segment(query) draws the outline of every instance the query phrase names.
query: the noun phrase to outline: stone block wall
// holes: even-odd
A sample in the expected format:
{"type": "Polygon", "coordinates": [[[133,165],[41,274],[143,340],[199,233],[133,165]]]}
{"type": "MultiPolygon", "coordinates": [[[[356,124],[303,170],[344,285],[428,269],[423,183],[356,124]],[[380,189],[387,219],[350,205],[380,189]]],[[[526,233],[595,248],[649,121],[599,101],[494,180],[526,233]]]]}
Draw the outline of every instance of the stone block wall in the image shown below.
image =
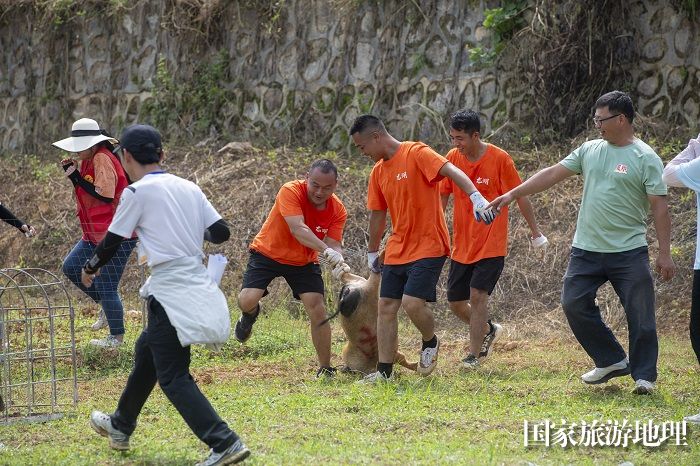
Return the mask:
{"type": "MultiPolygon", "coordinates": [[[[291,0],[276,2],[198,0],[205,8],[198,17],[177,16],[177,7],[183,0],[161,1],[145,0],[115,14],[96,14],[88,8],[62,25],[47,22],[26,2],[5,10],[0,21],[0,46],[4,50],[0,75],[0,149],[24,152],[37,151],[67,134],[73,120],[86,116],[95,118],[117,134],[125,124],[147,121],[164,76],[173,83],[193,83],[202,64],[224,61],[226,80],[215,87],[225,98],[209,128],[198,128],[195,116],[173,112],[167,115],[169,137],[191,135],[199,140],[214,132],[233,138],[299,144],[314,144],[337,149],[348,148],[347,127],[357,115],[371,111],[385,119],[391,131],[401,139],[421,139],[434,145],[446,144],[445,120],[450,112],[467,106],[483,113],[487,131],[510,121],[522,121],[528,117],[521,98],[527,92],[518,76],[471,63],[469,49],[489,42],[489,33],[482,25],[485,10],[500,2],[432,0],[412,1],[291,0]],[[274,12],[269,5],[282,5],[274,12]]],[[[697,22],[693,22],[666,2],[642,0],[636,2],[635,28],[641,59],[631,84],[640,112],[696,128],[699,120],[700,49],[697,22]]],[[[188,96],[172,95],[174,104],[188,96]]]]}

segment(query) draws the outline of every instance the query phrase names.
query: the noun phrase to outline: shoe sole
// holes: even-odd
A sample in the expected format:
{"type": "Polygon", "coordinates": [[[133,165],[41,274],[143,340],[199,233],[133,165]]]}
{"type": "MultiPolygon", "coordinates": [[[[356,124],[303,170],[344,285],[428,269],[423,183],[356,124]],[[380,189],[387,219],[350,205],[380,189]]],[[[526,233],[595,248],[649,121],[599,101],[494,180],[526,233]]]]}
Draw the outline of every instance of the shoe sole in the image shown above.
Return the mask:
{"type": "Polygon", "coordinates": [[[385,384],[391,382],[395,381],[394,380],[393,378],[386,379],[382,378],[383,379],[377,379],[370,381],[363,379],[358,380],[355,384],[364,385],[374,385],[385,384]]]}
{"type": "Polygon", "coordinates": [[[652,394],[654,390],[653,388],[639,387],[635,387],[632,391],[633,394],[640,395],[648,395],[652,394]]]}
{"type": "Polygon", "coordinates": [[[104,429],[95,423],[91,417],[90,420],[90,425],[92,429],[100,435],[109,439],[109,446],[113,449],[117,450],[122,451],[128,450],[130,447],[128,443],[119,442],[115,441],[110,437],[108,432],[104,429]]]}
{"type": "Polygon", "coordinates": [[[477,369],[481,366],[480,365],[479,363],[473,365],[469,364],[467,364],[462,361],[460,364],[461,369],[465,371],[472,371],[477,369]]]}
{"type": "Polygon", "coordinates": [[[120,347],[121,345],[122,344],[116,345],[105,345],[98,343],[96,343],[91,340],[89,343],[92,346],[103,349],[116,349],[120,347]]]}
{"type": "Polygon", "coordinates": [[[246,338],[242,339],[235,335],[235,333],[234,332],[234,337],[239,343],[243,343],[247,342],[250,338],[252,334],[252,330],[251,332],[246,338]]]}
{"type": "Polygon", "coordinates": [[[422,367],[419,359],[418,364],[416,368],[416,372],[423,376],[428,376],[433,372],[437,365],[439,353],[440,344],[440,340],[438,340],[437,345],[437,352],[434,360],[432,364],[426,368],[422,367]]]}
{"type": "Polygon", "coordinates": [[[224,465],[235,464],[241,462],[250,456],[251,451],[245,448],[234,455],[224,459],[223,462],[218,463],[224,465]]]}
{"type": "Polygon", "coordinates": [[[618,369],[610,372],[601,378],[595,381],[587,381],[582,379],[583,382],[590,385],[595,385],[605,383],[611,379],[617,377],[628,375],[632,372],[631,371],[629,365],[623,369],[618,369]]]}
{"type": "Polygon", "coordinates": [[[499,325],[499,327],[494,327],[496,328],[495,333],[495,335],[485,355],[483,353],[479,353],[479,357],[488,357],[492,352],[495,344],[500,338],[503,332],[503,327],[499,325]]]}

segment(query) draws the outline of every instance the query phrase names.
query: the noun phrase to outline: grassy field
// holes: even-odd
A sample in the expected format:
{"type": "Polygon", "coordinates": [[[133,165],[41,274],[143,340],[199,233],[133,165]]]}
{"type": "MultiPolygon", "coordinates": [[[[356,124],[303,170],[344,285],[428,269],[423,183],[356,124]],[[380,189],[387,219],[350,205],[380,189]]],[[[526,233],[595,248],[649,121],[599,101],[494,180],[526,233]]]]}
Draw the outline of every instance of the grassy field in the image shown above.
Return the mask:
{"type": "MultiPolygon", "coordinates": [[[[700,433],[689,426],[685,446],[641,447],[524,447],[523,421],[570,421],[676,421],[700,408],[698,367],[685,334],[665,335],[661,342],[659,389],[653,396],[631,395],[632,381],[628,376],[599,387],[584,386],[578,376],[589,369],[590,361],[564,328],[556,337],[523,339],[517,323],[506,322],[507,333],[489,361],[476,371],[463,373],[458,366],[467,341],[465,329],[446,319],[438,334],[444,340],[437,373],[427,379],[401,369],[397,381],[377,386],[359,385],[356,378],[344,374],[329,382],[314,379],[316,365],[305,318],[291,317],[289,311],[277,309],[262,316],[249,343],[243,347],[232,339],[221,353],[211,353],[199,347],[194,351],[192,371],[206,395],[225,420],[239,433],[252,451],[248,464],[618,464],[628,461],[634,464],[700,464],[700,433]]],[[[136,317],[127,322],[128,343],[118,351],[105,353],[87,348],[92,316],[79,314],[77,326],[80,351],[79,404],[61,419],[44,423],[15,423],[0,426],[0,464],[96,464],[107,465],[140,464],[182,465],[195,463],[207,454],[206,446],[197,440],[157,387],[145,407],[127,453],[110,450],[105,439],[94,433],[87,424],[91,409],[113,410],[129,370],[133,344],[141,323],[136,317]]],[[[416,357],[418,345],[417,331],[402,321],[400,347],[416,357]]],[[[341,329],[334,326],[334,352],[338,355],[343,342],[341,329]]]]}

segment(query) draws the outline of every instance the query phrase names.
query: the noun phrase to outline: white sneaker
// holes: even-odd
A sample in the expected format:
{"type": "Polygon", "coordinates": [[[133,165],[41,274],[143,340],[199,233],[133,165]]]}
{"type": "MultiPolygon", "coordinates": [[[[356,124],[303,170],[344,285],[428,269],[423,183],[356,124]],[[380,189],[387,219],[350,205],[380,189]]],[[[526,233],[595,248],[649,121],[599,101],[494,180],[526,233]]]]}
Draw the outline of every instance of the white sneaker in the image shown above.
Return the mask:
{"type": "Polygon", "coordinates": [[[639,395],[650,394],[655,390],[655,383],[647,381],[643,379],[639,379],[635,381],[635,387],[631,392],[639,395]]]}
{"type": "Polygon", "coordinates": [[[621,361],[612,365],[602,368],[597,367],[581,376],[581,379],[588,384],[601,384],[606,382],[612,378],[631,374],[630,373],[630,367],[626,358],[621,361]]]}
{"type": "Polygon", "coordinates": [[[416,370],[420,374],[424,376],[430,375],[435,368],[437,364],[439,349],[440,345],[440,341],[438,339],[436,346],[432,348],[428,347],[421,351],[419,363],[416,370]]]}
{"type": "Polygon", "coordinates": [[[684,417],[684,421],[694,424],[700,424],[700,413],[693,415],[684,417]]]}
{"type": "Polygon", "coordinates": [[[377,371],[367,375],[356,383],[363,384],[374,384],[386,382],[393,380],[393,374],[387,377],[381,372],[377,371]]]}
{"type": "Polygon", "coordinates": [[[470,353],[461,361],[462,365],[463,368],[469,370],[475,369],[479,367],[480,363],[478,358],[477,357],[470,353]]]}
{"type": "Polygon", "coordinates": [[[91,329],[95,331],[108,327],[108,322],[106,316],[106,315],[102,309],[100,309],[97,320],[91,325],[91,329]]]}
{"type": "Polygon", "coordinates": [[[104,413],[99,411],[92,411],[90,418],[90,426],[100,435],[109,438],[109,444],[111,448],[118,450],[129,450],[129,435],[123,433],[112,426],[110,415],[104,413]]]}
{"type": "Polygon", "coordinates": [[[238,463],[246,459],[250,455],[250,451],[244,443],[239,439],[223,452],[217,453],[210,449],[210,454],[207,459],[202,462],[196,464],[195,466],[205,466],[226,465],[238,463]]]}
{"type": "Polygon", "coordinates": [[[94,339],[90,340],[90,344],[102,348],[116,348],[120,346],[123,342],[119,340],[113,335],[109,335],[103,339],[94,339]]]}

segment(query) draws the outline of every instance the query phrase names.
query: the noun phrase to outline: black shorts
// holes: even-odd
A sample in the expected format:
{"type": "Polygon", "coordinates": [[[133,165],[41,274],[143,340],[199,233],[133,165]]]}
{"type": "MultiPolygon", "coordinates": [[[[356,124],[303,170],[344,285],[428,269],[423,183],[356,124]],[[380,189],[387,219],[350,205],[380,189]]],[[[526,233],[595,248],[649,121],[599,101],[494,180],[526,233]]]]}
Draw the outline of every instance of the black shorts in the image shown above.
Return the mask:
{"type": "Polygon", "coordinates": [[[401,299],[404,294],[431,302],[436,302],[436,286],[443,266],[446,260],[446,256],[421,259],[407,264],[395,265],[383,265],[380,293],[380,297],[395,299],[401,299]]]}
{"type": "Polygon", "coordinates": [[[490,295],[495,287],[504,267],[504,257],[500,257],[486,258],[471,264],[464,264],[455,261],[451,261],[448,278],[448,288],[447,295],[448,302],[470,300],[470,288],[486,291],[490,295]]]}
{"type": "Polygon", "coordinates": [[[292,290],[294,298],[299,299],[300,294],[311,292],[324,294],[324,285],[319,264],[311,263],[301,266],[288,265],[277,262],[254,250],[250,250],[250,255],[248,265],[243,277],[242,289],[248,288],[252,288],[265,290],[263,296],[268,294],[267,287],[274,278],[281,276],[284,278],[292,290]]]}

